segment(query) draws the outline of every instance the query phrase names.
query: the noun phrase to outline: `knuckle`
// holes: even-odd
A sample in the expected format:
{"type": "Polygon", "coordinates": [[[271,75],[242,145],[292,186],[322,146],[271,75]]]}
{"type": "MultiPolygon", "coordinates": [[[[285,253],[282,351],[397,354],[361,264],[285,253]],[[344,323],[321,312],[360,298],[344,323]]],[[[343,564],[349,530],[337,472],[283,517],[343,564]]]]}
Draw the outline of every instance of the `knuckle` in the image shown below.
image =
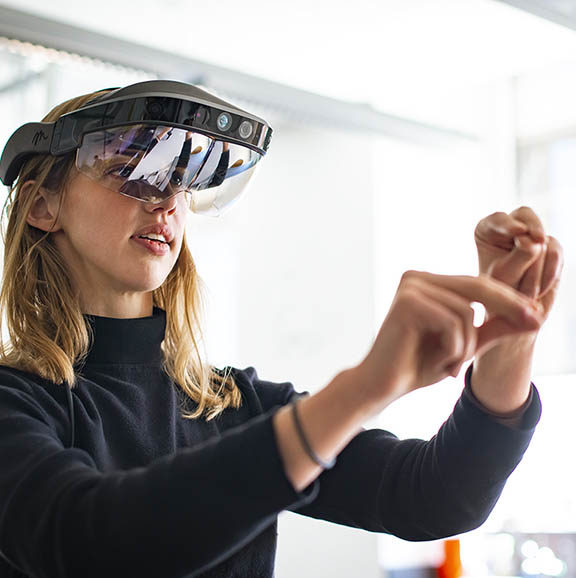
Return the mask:
{"type": "Polygon", "coordinates": [[[404,282],[411,280],[414,280],[418,275],[418,271],[414,270],[407,270],[402,274],[401,281],[404,282]]]}
{"type": "Polygon", "coordinates": [[[489,223],[493,221],[501,219],[503,216],[507,216],[506,214],[500,211],[498,211],[490,214],[484,217],[479,221],[477,226],[486,225],[484,224],[489,223]]]}

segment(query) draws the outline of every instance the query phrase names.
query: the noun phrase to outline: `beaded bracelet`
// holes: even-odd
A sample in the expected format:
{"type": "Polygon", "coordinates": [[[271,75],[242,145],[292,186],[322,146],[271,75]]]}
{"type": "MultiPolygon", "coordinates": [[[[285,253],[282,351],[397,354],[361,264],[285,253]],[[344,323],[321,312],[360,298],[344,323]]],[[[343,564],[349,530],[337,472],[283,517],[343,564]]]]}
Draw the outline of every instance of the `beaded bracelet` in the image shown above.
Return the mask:
{"type": "Polygon", "coordinates": [[[323,461],[314,451],[311,446],[303,430],[297,409],[297,400],[292,405],[292,412],[295,426],[298,432],[301,443],[309,457],[317,464],[324,469],[331,469],[335,464],[337,460],[333,459],[328,462],[323,461]]]}

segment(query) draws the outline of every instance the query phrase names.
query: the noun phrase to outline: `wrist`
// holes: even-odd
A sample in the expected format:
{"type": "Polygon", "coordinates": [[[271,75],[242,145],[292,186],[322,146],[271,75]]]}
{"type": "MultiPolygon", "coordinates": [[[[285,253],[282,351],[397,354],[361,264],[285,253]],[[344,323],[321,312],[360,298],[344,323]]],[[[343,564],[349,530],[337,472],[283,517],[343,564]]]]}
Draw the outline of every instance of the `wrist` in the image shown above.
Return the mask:
{"type": "Polygon", "coordinates": [[[530,394],[531,386],[531,373],[533,345],[527,342],[523,344],[516,343],[508,347],[504,345],[498,349],[494,347],[479,358],[475,359],[470,377],[470,388],[477,400],[490,412],[503,416],[514,413],[524,405],[530,394]]]}
{"type": "Polygon", "coordinates": [[[515,410],[508,412],[500,412],[492,411],[477,398],[472,387],[472,374],[474,367],[472,363],[466,371],[465,380],[465,392],[469,399],[478,407],[501,423],[508,425],[513,425],[519,423],[526,410],[531,403],[533,395],[532,387],[530,386],[527,399],[524,403],[515,410]]]}
{"type": "Polygon", "coordinates": [[[537,335],[537,332],[531,332],[530,334],[509,336],[501,339],[493,346],[489,349],[474,356],[474,365],[476,372],[488,375],[492,373],[497,375],[504,371],[514,370],[518,364],[530,364],[534,353],[537,335]]]}
{"type": "MultiPolygon", "coordinates": [[[[400,396],[394,392],[401,389],[396,378],[392,376],[387,377],[381,374],[375,374],[366,363],[362,363],[339,374],[333,382],[334,387],[346,391],[348,395],[352,394],[355,399],[348,399],[348,403],[353,406],[363,421],[369,420],[378,414],[400,396]]],[[[341,396],[346,397],[344,391],[341,396]]]]}

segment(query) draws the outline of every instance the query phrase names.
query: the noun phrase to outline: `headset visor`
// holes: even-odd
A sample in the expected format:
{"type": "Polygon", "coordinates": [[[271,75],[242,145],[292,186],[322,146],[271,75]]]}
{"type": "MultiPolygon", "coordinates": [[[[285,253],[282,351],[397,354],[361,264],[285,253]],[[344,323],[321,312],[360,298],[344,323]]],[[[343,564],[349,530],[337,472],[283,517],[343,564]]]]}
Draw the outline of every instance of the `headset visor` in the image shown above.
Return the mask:
{"type": "Polygon", "coordinates": [[[235,201],[244,190],[262,156],[253,150],[243,146],[211,138],[201,133],[173,127],[140,124],[102,130],[85,134],[76,156],[76,166],[79,171],[109,189],[146,202],[159,203],[181,192],[188,194],[188,207],[196,213],[216,216],[235,201]]]}

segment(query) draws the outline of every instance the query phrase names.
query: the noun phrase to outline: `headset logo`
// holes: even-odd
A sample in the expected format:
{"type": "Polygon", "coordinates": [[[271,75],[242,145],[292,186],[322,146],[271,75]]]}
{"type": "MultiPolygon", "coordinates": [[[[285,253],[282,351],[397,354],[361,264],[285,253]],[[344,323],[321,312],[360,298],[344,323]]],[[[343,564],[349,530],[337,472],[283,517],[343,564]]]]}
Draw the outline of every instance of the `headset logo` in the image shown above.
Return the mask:
{"type": "Polygon", "coordinates": [[[38,130],[34,135],[32,142],[34,146],[35,147],[39,145],[43,140],[48,140],[48,138],[46,134],[45,134],[43,130],[38,130]]]}

